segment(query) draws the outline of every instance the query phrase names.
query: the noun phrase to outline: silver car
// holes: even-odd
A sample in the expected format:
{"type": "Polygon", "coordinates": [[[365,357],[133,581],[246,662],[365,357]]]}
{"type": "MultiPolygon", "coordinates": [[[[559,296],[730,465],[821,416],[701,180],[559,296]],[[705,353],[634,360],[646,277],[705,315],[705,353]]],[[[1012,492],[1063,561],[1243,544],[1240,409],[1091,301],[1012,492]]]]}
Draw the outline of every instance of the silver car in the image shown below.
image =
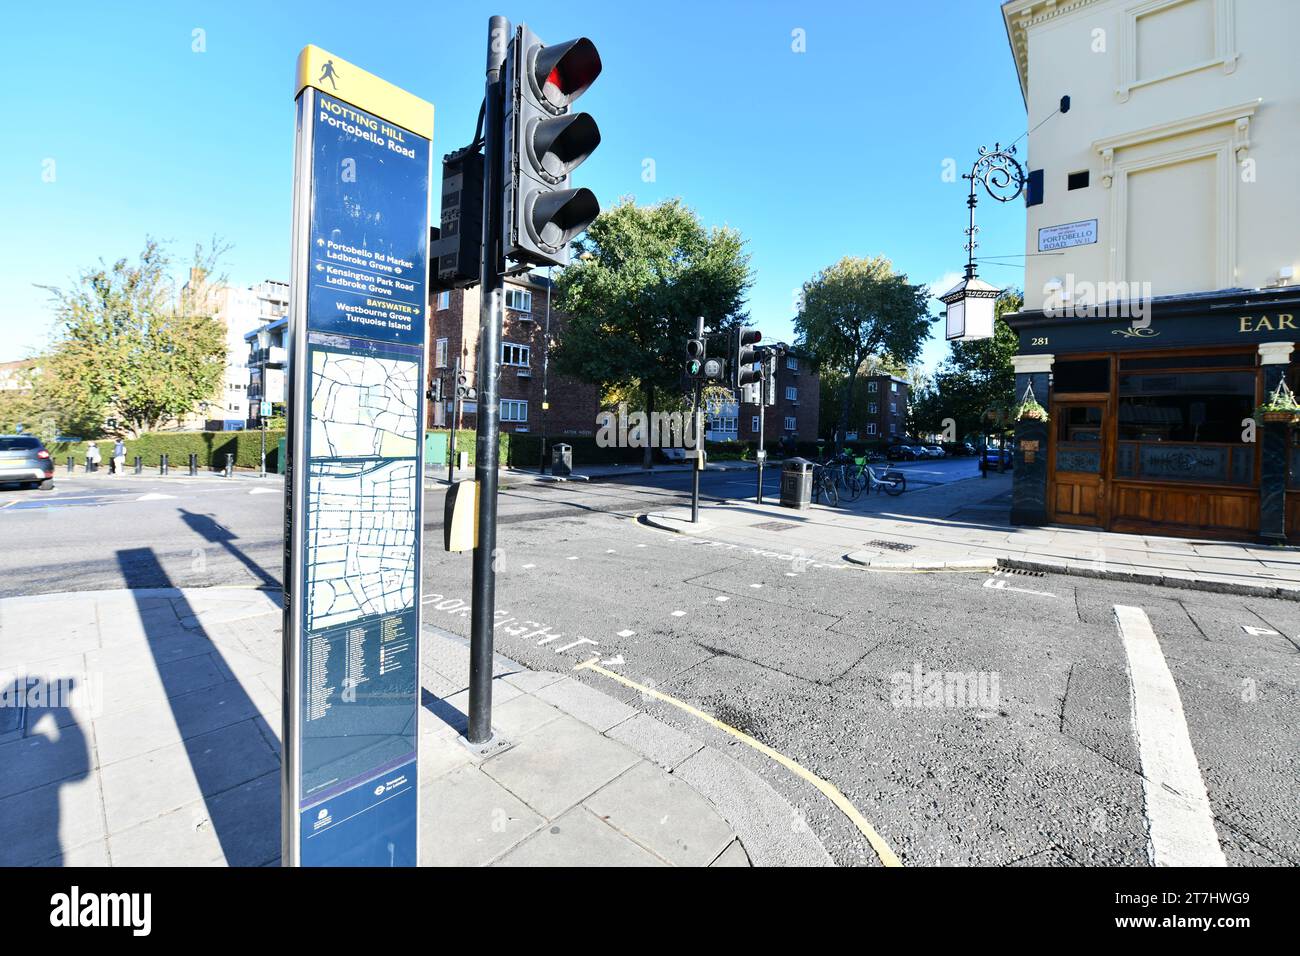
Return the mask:
{"type": "Polygon", "coordinates": [[[45,491],[54,487],[54,461],[39,438],[33,435],[0,435],[0,483],[19,483],[25,487],[37,487],[45,491]]]}

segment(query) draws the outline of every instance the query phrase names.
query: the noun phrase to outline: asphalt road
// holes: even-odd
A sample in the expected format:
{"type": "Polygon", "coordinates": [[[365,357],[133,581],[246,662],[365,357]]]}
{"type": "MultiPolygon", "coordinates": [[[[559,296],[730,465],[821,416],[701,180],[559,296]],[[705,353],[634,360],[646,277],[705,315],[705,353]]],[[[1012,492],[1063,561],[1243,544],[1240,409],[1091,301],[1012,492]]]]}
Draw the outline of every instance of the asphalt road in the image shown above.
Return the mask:
{"type": "MultiPolygon", "coordinates": [[[[771,551],[665,534],[636,523],[635,514],[685,501],[690,475],[677,472],[614,482],[529,485],[502,494],[496,649],[532,667],[566,671],[595,656],[628,679],[714,714],[838,786],[907,864],[1146,865],[1150,822],[1143,792],[1141,734],[1133,728],[1131,662],[1115,622],[1115,606],[1139,608],[1147,618],[1181,697],[1185,724],[1228,865],[1300,864],[1300,730],[1300,603],[1133,586],[1081,578],[959,574],[884,574],[790,559],[773,530],[771,551]],[[933,676],[975,675],[964,692],[928,697],[933,676]]],[[[276,479],[64,480],[54,492],[0,493],[0,595],[113,587],[275,583],[281,559],[281,497],[276,479]],[[144,574],[132,553],[155,555],[163,570],[144,574]]],[[[772,783],[802,812],[790,825],[812,827],[841,864],[874,864],[876,855],[846,817],[808,784],[669,704],[648,698],[636,702],[669,722],[709,736],[772,783]]],[[[428,489],[423,598],[427,621],[467,636],[470,557],[440,551],[440,490],[428,489]]],[[[706,473],[705,500],[750,495],[753,472],[706,473]]],[[[625,699],[643,695],[588,669],[579,678],[625,699]]],[[[911,465],[952,470],[973,461],[911,465]]]]}

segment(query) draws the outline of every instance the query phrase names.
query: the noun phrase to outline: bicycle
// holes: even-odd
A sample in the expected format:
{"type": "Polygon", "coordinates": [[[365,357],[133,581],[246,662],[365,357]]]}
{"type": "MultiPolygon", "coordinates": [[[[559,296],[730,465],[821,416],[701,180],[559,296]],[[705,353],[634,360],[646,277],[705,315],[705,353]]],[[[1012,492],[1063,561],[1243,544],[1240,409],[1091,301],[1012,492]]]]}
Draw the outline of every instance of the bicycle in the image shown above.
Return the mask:
{"type": "Polygon", "coordinates": [[[827,505],[837,507],[839,503],[839,495],[836,476],[837,468],[830,462],[819,465],[815,464],[813,470],[811,496],[813,503],[819,503],[824,495],[827,505]]]}
{"type": "Polygon", "coordinates": [[[882,490],[887,494],[895,497],[903,493],[906,489],[906,477],[901,472],[895,471],[891,472],[887,471],[882,475],[864,464],[863,469],[866,485],[869,490],[882,490]]]}

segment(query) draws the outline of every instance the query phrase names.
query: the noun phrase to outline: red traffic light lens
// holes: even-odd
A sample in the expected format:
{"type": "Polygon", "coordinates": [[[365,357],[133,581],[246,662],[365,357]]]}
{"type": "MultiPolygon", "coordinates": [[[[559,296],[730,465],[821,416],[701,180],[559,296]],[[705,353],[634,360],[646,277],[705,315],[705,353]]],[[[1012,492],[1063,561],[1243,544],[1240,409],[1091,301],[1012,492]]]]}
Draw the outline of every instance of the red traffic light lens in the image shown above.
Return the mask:
{"type": "Polygon", "coordinates": [[[553,110],[562,110],[584,93],[601,73],[602,67],[600,57],[593,43],[585,37],[545,47],[537,51],[533,69],[534,80],[542,96],[553,110]]]}

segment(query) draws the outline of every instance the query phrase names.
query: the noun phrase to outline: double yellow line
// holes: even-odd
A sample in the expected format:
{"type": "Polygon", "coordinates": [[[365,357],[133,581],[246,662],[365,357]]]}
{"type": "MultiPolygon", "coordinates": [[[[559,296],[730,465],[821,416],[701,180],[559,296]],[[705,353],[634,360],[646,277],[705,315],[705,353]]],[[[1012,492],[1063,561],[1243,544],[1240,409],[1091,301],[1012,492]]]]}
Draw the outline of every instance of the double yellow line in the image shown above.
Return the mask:
{"type": "Polygon", "coordinates": [[[599,665],[598,656],[575,666],[575,670],[591,670],[648,696],[669,704],[727,733],[763,754],[810,783],[822,793],[853,823],[869,842],[883,865],[887,867],[902,867],[901,863],[889,846],[854,805],[834,785],[811,772],[795,761],[736,728],[729,725],[685,702],[643,685],[599,665]]]}

